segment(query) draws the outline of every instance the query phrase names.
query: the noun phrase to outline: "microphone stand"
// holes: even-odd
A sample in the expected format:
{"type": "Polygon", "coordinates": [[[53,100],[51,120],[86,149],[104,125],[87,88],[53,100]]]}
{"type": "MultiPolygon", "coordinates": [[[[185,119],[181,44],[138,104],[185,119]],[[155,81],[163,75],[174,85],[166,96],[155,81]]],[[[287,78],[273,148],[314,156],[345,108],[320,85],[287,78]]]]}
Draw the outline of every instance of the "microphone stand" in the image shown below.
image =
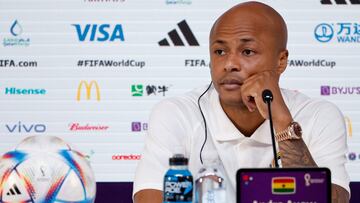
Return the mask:
{"type": "Polygon", "coordinates": [[[280,168],[279,167],[276,150],[275,136],[274,133],[272,117],[271,110],[271,103],[273,99],[273,95],[271,91],[267,89],[265,89],[262,93],[263,101],[267,104],[268,108],[269,117],[270,125],[271,136],[272,142],[273,152],[275,167],[278,168],[280,168]]]}

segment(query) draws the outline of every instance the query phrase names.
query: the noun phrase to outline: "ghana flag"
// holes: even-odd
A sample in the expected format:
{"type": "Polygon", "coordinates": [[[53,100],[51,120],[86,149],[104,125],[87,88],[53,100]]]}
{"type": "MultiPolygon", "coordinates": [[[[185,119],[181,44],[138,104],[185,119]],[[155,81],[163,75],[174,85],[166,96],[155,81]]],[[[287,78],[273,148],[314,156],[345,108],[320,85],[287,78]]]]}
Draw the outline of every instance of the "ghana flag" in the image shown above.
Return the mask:
{"type": "Polygon", "coordinates": [[[275,194],[294,194],[296,189],[296,182],[294,177],[276,177],[272,178],[272,193],[275,194]]]}

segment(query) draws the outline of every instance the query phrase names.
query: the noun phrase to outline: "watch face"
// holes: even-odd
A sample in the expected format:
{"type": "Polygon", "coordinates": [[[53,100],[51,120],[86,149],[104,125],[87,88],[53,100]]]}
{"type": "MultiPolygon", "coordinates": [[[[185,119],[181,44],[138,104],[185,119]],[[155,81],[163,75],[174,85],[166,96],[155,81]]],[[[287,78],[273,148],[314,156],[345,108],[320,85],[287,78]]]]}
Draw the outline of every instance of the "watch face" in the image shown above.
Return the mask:
{"type": "Polygon", "coordinates": [[[293,128],[296,135],[300,137],[302,136],[302,130],[300,125],[296,122],[293,123],[293,128]]]}

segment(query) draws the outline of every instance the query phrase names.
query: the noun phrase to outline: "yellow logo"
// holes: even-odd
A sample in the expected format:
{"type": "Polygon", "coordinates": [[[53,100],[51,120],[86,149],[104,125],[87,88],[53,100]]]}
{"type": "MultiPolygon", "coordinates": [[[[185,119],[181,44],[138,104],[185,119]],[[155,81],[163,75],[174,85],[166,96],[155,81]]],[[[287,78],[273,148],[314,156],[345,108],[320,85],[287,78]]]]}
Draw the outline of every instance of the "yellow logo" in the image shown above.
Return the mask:
{"type": "Polygon", "coordinates": [[[347,131],[347,133],[349,137],[352,137],[352,123],[349,117],[345,116],[345,120],[347,131]]]}
{"type": "Polygon", "coordinates": [[[97,82],[93,80],[89,83],[86,81],[82,80],[79,84],[77,92],[77,101],[80,101],[81,99],[81,94],[83,85],[85,86],[86,92],[86,99],[89,100],[91,99],[91,90],[93,86],[95,86],[96,94],[96,100],[99,101],[100,101],[100,90],[99,86],[97,82]]]}

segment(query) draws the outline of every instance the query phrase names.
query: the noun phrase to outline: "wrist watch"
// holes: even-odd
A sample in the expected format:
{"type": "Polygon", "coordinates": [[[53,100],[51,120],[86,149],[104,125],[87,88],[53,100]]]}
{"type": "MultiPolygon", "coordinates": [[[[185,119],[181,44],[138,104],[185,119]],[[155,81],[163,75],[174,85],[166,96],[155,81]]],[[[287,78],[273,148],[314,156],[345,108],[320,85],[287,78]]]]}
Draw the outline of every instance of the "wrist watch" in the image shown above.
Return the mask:
{"type": "Polygon", "coordinates": [[[285,140],[300,139],[301,139],[302,135],[302,131],[301,127],[299,123],[292,121],[294,122],[291,122],[290,126],[284,130],[276,133],[275,138],[277,142],[280,142],[285,140]]]}

